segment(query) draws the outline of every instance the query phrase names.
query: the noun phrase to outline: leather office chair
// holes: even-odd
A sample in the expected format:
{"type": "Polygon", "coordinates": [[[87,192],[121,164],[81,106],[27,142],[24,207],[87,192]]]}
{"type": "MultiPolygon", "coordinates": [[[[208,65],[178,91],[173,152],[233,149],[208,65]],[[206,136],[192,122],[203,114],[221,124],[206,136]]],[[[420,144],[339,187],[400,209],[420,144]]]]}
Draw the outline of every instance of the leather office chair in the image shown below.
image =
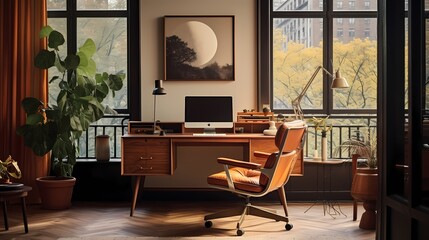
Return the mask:
{"type": "Polygon", "coordinates": [[[253,215],[280,221],[286,222],[285,228],[288,230],[292,229],[293,225],[289,223],[286,199],[284,185],[287,183],[294,166],[296,159],[302,148],[304,143],[307,126],[301,119],[296,121],[283,123],[278,129],[274,140],[277,147],[278,151],[271,153],[267,153],[256,151],[254,155],[260,157],[266,157],[265,164],[254,163],[221,157],[217,159],[219,163],[224,165],[224,171],[208,176],[207,181],[211,187],[232,192],[246,199],[246,203],[242,208],[226,210],[221,212],[211,214],[204,217],[206,227],[209,228],[213,225],[210,220],[220,218],[241,215],[237,225],[237,236],[245,234],[241,227],[244,220],[245,215],[253,215]],[[277,215],[274,210],[263,209],[250,204],[250,197],[261,197],[271,192],[277,190],[286,216],[277,215]]]}

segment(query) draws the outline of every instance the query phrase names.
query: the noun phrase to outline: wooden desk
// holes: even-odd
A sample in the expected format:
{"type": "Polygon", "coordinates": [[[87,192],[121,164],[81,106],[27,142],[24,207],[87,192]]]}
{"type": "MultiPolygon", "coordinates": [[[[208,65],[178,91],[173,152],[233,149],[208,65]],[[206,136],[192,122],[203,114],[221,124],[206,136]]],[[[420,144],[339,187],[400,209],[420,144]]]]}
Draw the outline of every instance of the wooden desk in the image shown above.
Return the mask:
{"type": "Polygon", "coordinates": [[[22,186],[24,187],[18,189],[12,190],[1,190],[0,193],[0,202],[2,202],[3,208],[4,222],[5,230],[9,229],[8,223],[7,208],[6,201],[12,199],[17,198],[21,198],[21,204],[23,217],[25,234],[26,233],[28,233],[28,228],[26,212],[26,207],[25,198],[28,194],[28,192],[32,190],[32,188],[28,186],[22,186]]]}
{"type": "MultiPolygon", "coordinates": [[[[133,191],[133,197],[130,215],[131,217],[134,211],[141,182],[144,185],[145,176],[164,175],[173,175],[177,165],[177,146],[184,146],[242,146],[244,159],[250,159],[251,162],[262,162],[264,159],[253,156],[253,151],[258,151],[271,152],[277,149],[274,143],[274,136],[266,136],[262,134],[244,134],[231,134],[215,136],[195,136],[191,134],[168,134],[164,136],[140,134],[129,134],[122,136],[121,142],[122,144],[122,151],[121,174],[125,176],[136,176],[133,191]]],[[[301,158],[297,160],[293,171],[293,175],[298,176],[303,175],[303,162],[301,153],[301,158]]]]}

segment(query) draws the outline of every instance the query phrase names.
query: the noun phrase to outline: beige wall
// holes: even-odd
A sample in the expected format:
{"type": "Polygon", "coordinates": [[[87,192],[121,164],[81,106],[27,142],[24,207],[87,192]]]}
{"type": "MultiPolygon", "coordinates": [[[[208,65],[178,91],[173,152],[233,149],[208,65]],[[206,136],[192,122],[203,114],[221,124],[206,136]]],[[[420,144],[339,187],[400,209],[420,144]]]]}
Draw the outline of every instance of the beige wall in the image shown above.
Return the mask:
{"type": "Polygon", "coordinates": [[[257,53],[256,0],[142,0],[141,5],[141,80],[142,102],[142,121],[153,121],[153,100],[152,91],[155,79],[163,79],[163,15],[235,15],[235,81],[164,81],[164,87],[167,91],[167,95],[157,97],[157,119],[163,122],[174,121],[184,121],[184,96],[189,95],[232,95],[234,100],[234,112],[257,107],[257,53]]]}
{"type": "MultiPolygon", "coordinates": [[[[141,4],[141,76],[142,106],[142,121],[153,121],[153,99],[152,92],[154,85],[154,79],[163,79],[163,15],[235,15],[235,81],[164,81],[164,87],[167,91],[167,95],[157,97],[157,119],[163,122],[174,121],[184,121],[184,96],[189,95],[232,95],[234,99],[234,112],[257,107],[257,57],[256,0],[143,0],[141,4]]],[[[207,187],[206,178],[209,174],[222,170],[221,166],[215,161],[218,156],[227,156],[239,159],[243,157],[241,148],[233,147],[224,147],[190,146],[178,150],[177,168],[173,176],[150,176],[146,178],[145,187],[168,188],[194,188],[207,187]]]]}

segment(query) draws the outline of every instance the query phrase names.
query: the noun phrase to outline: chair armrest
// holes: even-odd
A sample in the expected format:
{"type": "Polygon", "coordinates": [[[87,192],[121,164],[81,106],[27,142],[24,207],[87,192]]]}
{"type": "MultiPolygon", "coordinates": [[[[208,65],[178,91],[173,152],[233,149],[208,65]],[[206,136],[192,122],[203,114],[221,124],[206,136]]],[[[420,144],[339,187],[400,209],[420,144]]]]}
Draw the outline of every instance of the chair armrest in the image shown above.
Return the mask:
{"type": "MultiPolygon", "coordinates": [[[[270,153],[258,151],[254,151],[254,156],[256,157],[267,158],[273,154],[274,153],[270,153]]],[[[287,154],[291,152],[291,151],[289,152],[282,152],[282,154],[287,154]]]]}
{"type": "Polygon", "coordinates": [[[267,158],[272,154],[270,153],[259,151],[254,151],[254,156],[256,157],[267,158]]]}
{"type": "Polygon", "coordinates": [[[227,165],[232,166],[245,168],[250,169],[254,169],[254,170],[263,168],[262,167],[262,165],[258,163],[248,162],[227,158],[221,157],[217,159],[218,163],[227,165]]]}

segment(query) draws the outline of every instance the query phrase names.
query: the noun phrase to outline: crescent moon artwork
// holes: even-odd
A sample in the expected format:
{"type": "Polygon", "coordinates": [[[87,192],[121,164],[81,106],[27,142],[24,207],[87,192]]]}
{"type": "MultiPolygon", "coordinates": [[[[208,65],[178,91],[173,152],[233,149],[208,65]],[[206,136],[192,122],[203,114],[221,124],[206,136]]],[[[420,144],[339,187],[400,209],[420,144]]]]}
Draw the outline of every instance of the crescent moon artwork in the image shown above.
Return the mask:
{"type": "Polygon", "coordinates": [[[207,25],[201,22],[195,21],[189,21],[180,25],[173,34],[179,36],[184,42],[188,43],[188,47],[193,49],[196,53],[196,60],[190,64],[193,66],[200,67],[208,63],[214,56],[217,50],[218,43],[216,35],[212,29],[207,25]]]}
{"type": "Polygon", "coordinates": [[[191,16],[166,16],[164,19],[164,66],[165,80],[234,80],[234,16],[199,16],[195,17],[191,16]]]}

